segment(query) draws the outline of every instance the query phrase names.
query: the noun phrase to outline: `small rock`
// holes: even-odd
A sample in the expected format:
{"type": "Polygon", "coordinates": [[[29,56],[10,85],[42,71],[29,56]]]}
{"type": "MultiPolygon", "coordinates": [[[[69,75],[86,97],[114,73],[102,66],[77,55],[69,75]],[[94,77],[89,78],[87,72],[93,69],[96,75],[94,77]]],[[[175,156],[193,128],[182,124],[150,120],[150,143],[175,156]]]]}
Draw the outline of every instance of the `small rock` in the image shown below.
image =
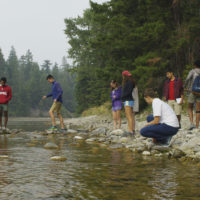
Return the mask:
{"type": "Polygon", "coordinates": [[[44,146],[45,149],[58,149],[58,145],[57,145],[53,143],[46,143],[44,146]]]}
{"type": "Polygon", "coordinates": [[[109,148],[112,149],[118,149],[123,148],[123,145],[121,144],[113,144],[115,145],[110,145],[109,148]]]}
{"type": "Polygon", "coordinates": [[[75,136],[74,139],[77,140],[83,140],[83,137],[79,136],[75,136]]]}
{"type": "Polygon", "coordinates": [[[127,143],[129,140],[130,139],[126,137],[122,137],[122,139],[121,137],[119,141],[122,143],[127,143]]]}
{"type": "Polygon", "coordinates": [[[9,157],[6,155],[0,155],[0,159],[5,159],[9,157]]]}
{"type": "Polygon", "coordinates": [[[180,158],[186,155],[184,152],[179,149],[174,149],[172,153],[172,156],[175,158],[180,158]]]}
{"type": "Polygon", "coordinates": [[[97,141],[97,138],[90,138],[85,141],[88,142],[88,143],[97,141]]]}
{"type": "Polygon", "coordinates": [[[142,155],[146,156],[150,156],[152,154],[148,151],[143,151],[142,155]]]}
{"type": "Polygon", "coordinates": [[[71,129],[69,129],[65,132],[68,134],[77,134],[78,132],[78,131],[71,129]]]}
{"type": "Polygon", "coordinates": [[[62,156],[54,156],[50,158],[51,160],[56,161],[63,161],[67,160],[67,158],[62,156]]]}
{"type": "Polygon", "coordinates": [[[107,128],[101,127],[99,128],[98,128],[91,132],[91,134],[96,136],[103,135],[101,136],[106,135],[107,130],[105,129],[107,128]]]}
{"type": "Polygon", "coordinates": [[[125,132],[124,131],[120,129],[115,129],[117,130],[114,130],[108,134],[111,135],[122,136],[125,132]]]}

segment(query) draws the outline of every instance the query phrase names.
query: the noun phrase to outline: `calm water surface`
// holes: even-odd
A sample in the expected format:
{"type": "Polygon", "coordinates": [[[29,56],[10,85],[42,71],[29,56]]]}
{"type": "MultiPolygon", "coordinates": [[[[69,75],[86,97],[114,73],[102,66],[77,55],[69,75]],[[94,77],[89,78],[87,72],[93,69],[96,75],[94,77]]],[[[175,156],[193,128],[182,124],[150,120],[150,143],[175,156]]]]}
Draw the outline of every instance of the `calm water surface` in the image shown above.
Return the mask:
{"type": "MultiPolygon", "coordinates": [[[[109,150],[96,145],[74,142],[71,136],[42,136],[29,132],[25,132],[14,136],[10,135],[4,136],[0,136],[0,154],[10,156],[6,159],[0,159],[0,200],[30,200],[34,199],[43,200],[61,200],[65,199],[84,200],[162,200],[200,200],[200,170],[197,166],[190,164],[184,165],[177,161],[152,157],[144,158],[138,155],[134,155],[129,152],[113,150],[109,150]],[[57,150],[46,150],[43,147],[46,142],[53,142],[61,147],[57,150]],[[66,156],[67,160],[63,162],[51,161],[50,157],[56,155],[66,156]]],[[[25,121],[20,123],[21,128],[29,131],[37,129],[39,130],[49,125],[44,121],[34,122],[36,121],[29,122],[25,121]]],[[[10,123],[10,127],[15,127],[16,123],[10,123]]]]}

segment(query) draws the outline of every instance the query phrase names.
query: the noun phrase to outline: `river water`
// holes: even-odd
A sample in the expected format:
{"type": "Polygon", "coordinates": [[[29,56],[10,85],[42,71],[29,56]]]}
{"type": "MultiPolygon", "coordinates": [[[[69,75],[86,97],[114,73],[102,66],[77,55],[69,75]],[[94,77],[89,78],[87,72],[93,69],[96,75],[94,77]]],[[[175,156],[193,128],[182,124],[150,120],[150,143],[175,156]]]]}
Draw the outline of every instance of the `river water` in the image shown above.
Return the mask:
{"type": "Polygon", "coordinates": [[[62,200],[66,199],[81,200],[177,200],[200,200],[200,168],[193,164],[183,164],[178,161],[164,158],[143,157],[124,150],[110,150],[101,147],[96,144],[87,144],[73,141],[73,137],[69,136],[43,136],[32,133],[29,131],[41,130],[48,125],[46,121],[20,121],[20,123],[10,123],[10,127],[23,128],[26,132],[18,134],[14,136],[10,135],[0,135],[0,155],[8,155],[8,158],[0,158],[0,200],[62,200]],[[42,148],[46,142],[53,142],[60,146],[58,150],[49,150],[42,148]],[[67,161],[53,161],[49,158],[56,155],[67,156],[67,161]]]}

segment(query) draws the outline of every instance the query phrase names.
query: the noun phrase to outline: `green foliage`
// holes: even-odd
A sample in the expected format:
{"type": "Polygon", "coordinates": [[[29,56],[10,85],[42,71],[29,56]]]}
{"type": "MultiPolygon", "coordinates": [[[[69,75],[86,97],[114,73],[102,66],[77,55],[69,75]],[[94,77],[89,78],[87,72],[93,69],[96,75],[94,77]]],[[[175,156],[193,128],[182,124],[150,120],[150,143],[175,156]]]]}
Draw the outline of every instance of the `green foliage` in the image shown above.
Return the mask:
{"type": "Polygon", "coordinates": [[[0,50],[0,76],[7,76],[8,84],[12,89],[12,93],[13,97],[9,105],[9,114],[12,116],[42,116],[46,115],[48,110],[52,103],[52,100],[50,99],[43,101],[41,99],[43,95],[47,95],[51,90],[51,85],[47,82],[46,77],[48,74],[52,74],[61,85],[64,91],[63,98],[63,110],[64,116],[70,116],[70,113],[75,111],[75,107],[76,105],[74,97],[74,75],[68,72],[69,66],[66,62],[67,61],[63,62],[62,67],[58,67],[57,63],[53,67],[49,60],[45,60],[41,68],[37,63],[33,61],[32,53],[28,50],[26,54],[19,59],[16,54],[14,47],[12,47],[7,61],[5,61],[0,50]]]}
{"type": "MultiPolygon", "coordinates": [[[[110,96],[109,91],[109,86],[110,80],[115,79],[121,82],[121,72],[124,70],[130,70],[137,82],[139,88],[141,100],[144,88],[148,86],[156,87],[161,95],[162,88],[165,77],[165,70],[169,68],[173,69],[178,76],[183,77],[187,70],[187,65],[191,65],[200,55],[200,41],[199,37],[200,25],[199,23],[200,19],[199,9],[200,5],[200,0],[191,0],[193,1],[183,0],[178,1],[172,0],[167,1],[155,0],[111,0],[106,3],[100,4],[90,1],[90,8],[85,11],[82,17],[65,20],[66,26],[65,32],[68,37],[70,46],[69,55],[74,61],[76,72],[76,95],[78,106],[76,111],[81,112],[88,108],[100,105],[109,100],[110,96]]],[[[141,101],[142,108],[146,105],[141,101]]]]}

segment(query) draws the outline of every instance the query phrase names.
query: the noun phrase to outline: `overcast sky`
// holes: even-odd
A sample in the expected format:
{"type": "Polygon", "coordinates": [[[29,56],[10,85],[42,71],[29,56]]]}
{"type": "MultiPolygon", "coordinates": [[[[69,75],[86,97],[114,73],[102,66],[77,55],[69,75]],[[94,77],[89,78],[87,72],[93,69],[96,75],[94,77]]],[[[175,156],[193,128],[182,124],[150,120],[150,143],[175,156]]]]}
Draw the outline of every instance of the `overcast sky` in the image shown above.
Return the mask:
{"type": "MultiPolygon", "coordinates": [[[[38,61],[40,65],[45,59],[51,60],[52,63],[56,62],[60,64],[63,56],[67,56],[67,49],[70,47],[67,43],[66,35],[64,33],[65,26],[64,21],[65,18],[73,17],[77,17],[78,15],[82,15],[84,10],[89,7],[89,0],[0,0],[0,47],[2,50],[5,58],[7,59],[11,46],[15,47],[18,57],[26,53],[27,50],[30,49],[34,57],[34,61],[38,61]]],[[[102,3],[108,0],[94,0],[95,2],[102,3]]]]}

